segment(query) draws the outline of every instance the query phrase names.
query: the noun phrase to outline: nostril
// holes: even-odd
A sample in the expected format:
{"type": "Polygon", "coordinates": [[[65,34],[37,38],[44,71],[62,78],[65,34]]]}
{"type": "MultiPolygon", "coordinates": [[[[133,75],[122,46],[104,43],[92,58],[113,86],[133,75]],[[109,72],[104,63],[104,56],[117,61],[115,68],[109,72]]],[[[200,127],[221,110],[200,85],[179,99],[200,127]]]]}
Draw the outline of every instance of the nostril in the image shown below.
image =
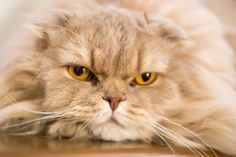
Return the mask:
{"type": "Polygon", "coordinates": [[[110,104],[111,102],[111,98],[109,97],[102,97],[104,100],[109,102],[110,104]]]}
{"type": "Polygon", "coordinates": [[[106,100],[110,103],[111,103],[111,99],[109,98],[106,100]]]}
{"type": "Polygon", "coordinates": [[[124,98],[120,100],[120,102],[124,101],[128,98],[124,98]]]}
{"type": "Polygon", "coordinates": [[[103,97],[105,96],[101,97],[104,99],[102,100],[108,101],[109,98],[107,97],[103,97]]]}

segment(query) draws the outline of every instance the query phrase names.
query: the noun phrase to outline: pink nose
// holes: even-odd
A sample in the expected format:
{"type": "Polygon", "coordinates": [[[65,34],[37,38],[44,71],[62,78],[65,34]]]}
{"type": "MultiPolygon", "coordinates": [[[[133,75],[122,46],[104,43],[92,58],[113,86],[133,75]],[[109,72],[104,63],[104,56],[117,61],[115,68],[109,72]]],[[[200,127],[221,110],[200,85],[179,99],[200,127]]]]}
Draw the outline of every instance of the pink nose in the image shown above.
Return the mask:
{"type": "Polygon", "coordinates": [[[111,111],[115,111],[117,107],[118,107],[120,102],[123,101],[121,97],[104,97],[103,99],[107,101],[108,103],[109,101],[110,108],[113,110],[111,111]]]}

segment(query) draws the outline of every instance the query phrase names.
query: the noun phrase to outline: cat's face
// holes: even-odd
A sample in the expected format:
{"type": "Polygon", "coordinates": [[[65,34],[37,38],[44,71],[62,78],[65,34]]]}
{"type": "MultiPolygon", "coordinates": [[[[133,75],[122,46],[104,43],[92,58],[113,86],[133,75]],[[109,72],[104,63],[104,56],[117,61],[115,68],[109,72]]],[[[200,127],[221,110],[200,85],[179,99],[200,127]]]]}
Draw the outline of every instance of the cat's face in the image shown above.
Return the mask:
{"type": "MultiPolygon", "coordinates": [[[[127,140],[150,140],[154,134],[152,130],[157,122],[159,122],[166,106],[174,105],[178,102],[180,98],[177,84],[167,74],[169,66],[171,47],[174,41],[166,41],[166,36],[174,34],[167,34],[161,24],[157,22],[153,22],[142,14],[120,10],[109,9],[96,11],[84,16],[75,15],[60,21],[60,26],[41,25],[45,31],[42,48],[41,71],[40,77],[42,77],[45,85],[46,98],[42,107],[45,111],[56,112],[63,112],[66,118],[59,120],[54,124],[50,125],[49,133],[56,136],[60,129],[68,125],[75,128],[71,136],[81,136],[81,130],[85,129],[94,138],[116,141],[127,140]],[[71,74],[69,68],[72,65],[72,73],[76,71],[75,67],[73,72],[73,66],[78,66],[77,71],[80,66],[84,67],[94,76],[90,79],[79,80],[71,74]],[[146,73],[148,75],[153,75],[152,78],[147,77],[145,81],[141,76],[146,73]],[[141,77],[143,84],[135,81],[135,77],[141,77]],[[115,104],[115,108],[112,108],[111,103],[115,104]]],[[[60,134],[67,134],[65,130],[60,134]]]]}

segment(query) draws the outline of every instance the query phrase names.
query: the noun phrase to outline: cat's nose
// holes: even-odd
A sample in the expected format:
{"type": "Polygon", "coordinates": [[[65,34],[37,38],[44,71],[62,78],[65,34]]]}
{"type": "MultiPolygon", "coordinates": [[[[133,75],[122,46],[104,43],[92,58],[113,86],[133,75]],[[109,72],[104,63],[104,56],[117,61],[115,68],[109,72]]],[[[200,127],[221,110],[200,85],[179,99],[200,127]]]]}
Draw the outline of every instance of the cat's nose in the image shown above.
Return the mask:
{"type": "Polygon", "coordinates": [[[119,105],[120,102],[126,100],[121,98],[121,97],[103,97],[103,99],[107,101],[108,102],[109,102],[110,107],[114,113],[115,109],[116,110],[119,105]]]}

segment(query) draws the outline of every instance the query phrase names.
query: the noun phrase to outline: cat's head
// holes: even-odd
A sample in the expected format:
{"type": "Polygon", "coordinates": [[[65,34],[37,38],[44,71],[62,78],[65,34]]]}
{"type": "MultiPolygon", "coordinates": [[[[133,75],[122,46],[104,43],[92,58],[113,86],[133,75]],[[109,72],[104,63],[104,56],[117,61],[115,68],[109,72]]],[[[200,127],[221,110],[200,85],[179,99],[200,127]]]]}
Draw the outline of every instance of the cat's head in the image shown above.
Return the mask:
{"type": "Polygon", "coordinates": [[[45,96],[42,108],[48,111],[63,111],[68,118],[74,119],[69,123],[88,123],[87,127],[93,136],[101,139],[118,141],[125,140],[151,139],[153,132],[149,129],[154,127],[164,113],[165,106],[172,106],[179,102],[179,87],[168,74],[169,63],[173,56],[173,48],[186,36],[182,30],[171,23],[156,16],[151,16],[140,13],[110,7],[91,11],[86,14],[76,14],[60,16],[58,22],[53,24],[51,23],[39,24],[38,28],[42,34],[42,38],[37,42],[41,43],[39,49],[42,56],[40,68],[41,68],[40,76],[45,84],[45,96]]]}
{"type": "MultiPolygon", "coordinates": [[[[151,140],[155,134],[159,134],[157,131],[158,124],[163,118],[169,114],[169,110],[177,109],[182,100],[182,87],[179,86],[179,81],[183,76],[185,71],[179,71],[182,63],[178,63],[178,59],[176,59],[181,52],[182,44],[182,40],[187,38],[185,32],[171,22],[155,15],[150,15],[113,7],[102,8],[96,7],[82,12],[72,10],[68,13],[60,11],[53,18],[46,22],[37,24],[33,29],[38,33],[38,37],[35,47],[35,51],[19,63],[18,69],[25,67],[23,71],[28,73],[29,80],[21,80],[21,88],[33,81],[34,92],[28,86],[27,94],[40,93],[40,102],[37,107],[41,112],[58,113],[62,115],[47,127],[48,133],[54,136],[63,136],[59,134],[67,134],[67,131],[61,131],[69,125],[71,128],[75,128],[72,136],[82,136],[81,130],[85,129],[91,138],[93,138],[116,141],[129,140],[151,140]],[[180,49],[176,51],[176,46],[180,49]]],[[[172,114],[178,114],[177,110],[172,114]]],[[[21,78],[20,73],[17,77],[21,78]]]]}

